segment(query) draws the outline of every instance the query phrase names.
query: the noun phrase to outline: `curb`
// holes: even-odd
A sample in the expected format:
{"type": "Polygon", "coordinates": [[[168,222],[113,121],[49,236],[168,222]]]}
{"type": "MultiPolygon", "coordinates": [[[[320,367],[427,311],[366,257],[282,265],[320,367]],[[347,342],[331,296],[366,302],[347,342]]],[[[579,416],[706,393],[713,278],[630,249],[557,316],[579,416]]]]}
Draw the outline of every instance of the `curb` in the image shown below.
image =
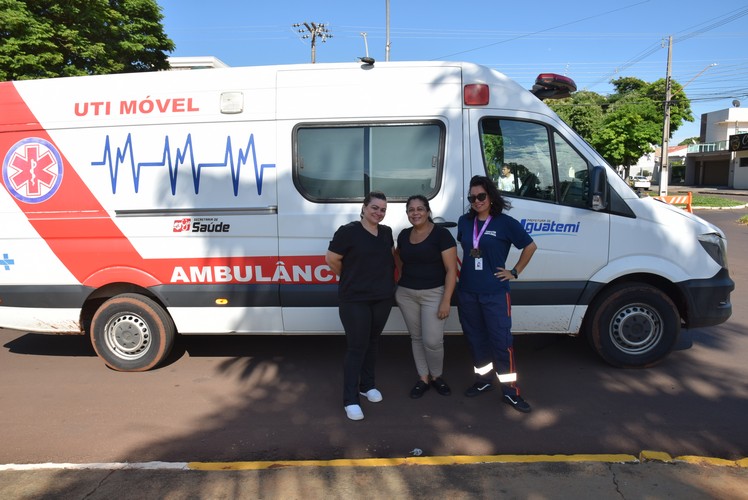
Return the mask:
{"type": "Polygon", "coordinates": [[[604,463],[635,464],[654,462],[677,464],[682,463],[693,465],[723,467],[748,468],[748,458],[733,460],[711,457],[686,455],[673,457],[668,453],[643,449],[638,456],[626,454],[530,455],[447,456],[357,459],[256,461],[240,462],[137,462],[91,463],[83,464],[61,463],[23,464],[0,464],[0,472],[9,471],[29,471],[55,469],[78,470],[163,470],[230,471],[309,467],[373,467],[422,466],[436,466],[493,463],[546,463],[550,462],[579,463],[600,462],[604,463]]]}
{"type": "MultiPolygon", "coordinates": [[[[748,204],[745,204],[741,205],[726,207],[710,207],[692,206],[692,210],[726,210],[743,209],[748,208],[748,204]]],[[[678,205],[673,205],[676,206],[678,205]]]]}

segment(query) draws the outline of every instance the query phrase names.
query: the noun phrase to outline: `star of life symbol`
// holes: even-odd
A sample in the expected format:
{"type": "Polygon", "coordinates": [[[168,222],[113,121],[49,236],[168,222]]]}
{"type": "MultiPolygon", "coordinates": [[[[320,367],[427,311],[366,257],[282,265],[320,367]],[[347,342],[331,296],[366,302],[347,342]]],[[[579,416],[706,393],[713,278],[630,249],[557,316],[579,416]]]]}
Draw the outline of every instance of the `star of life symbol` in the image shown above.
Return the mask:
{"type": "Polygon", "coordinates": [[[4,269],[8,271],[10,270],[10,266],[15,264],[14,259],[10,258],[8,253],[3,253],[1,258],[0,259],[0,267],[4,267],[4,269]]]}
{"type": "Polygon", "coordinates": [[[4,159],[2,172],[4,184],[12,196],[26,203],[40,203],[46,201],[54,195],[60,186],[63,175],[63,165],[60,154],[50,142],[40,138],[28,138],[20,141],[10,148],[4,159]]]}

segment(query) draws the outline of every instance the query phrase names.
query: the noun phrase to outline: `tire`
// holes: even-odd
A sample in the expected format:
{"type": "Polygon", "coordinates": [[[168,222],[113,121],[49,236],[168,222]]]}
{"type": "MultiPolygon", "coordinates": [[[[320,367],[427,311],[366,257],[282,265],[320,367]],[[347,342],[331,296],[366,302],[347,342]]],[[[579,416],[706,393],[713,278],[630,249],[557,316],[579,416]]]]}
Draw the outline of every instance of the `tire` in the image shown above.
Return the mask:
{"type": "Polygon", "coordinates": [[[590,320],[586,323],[588,340],[599,355],[611,365],[621,367],[644,367],[654,365],[666,357],[673,349],[680,333],[681,320],[677,307],[667,295],[655,287],[642,283],[625,283],[613,287],[598,298],[587,313],[590,320]]]}
{"type": "Polygon", "coordinates": [[[93,316],[90,332],[92,344],[98,356],[112,369],[126,372],[150,370],[162,362],[169,354],[174,343],[175,327],[171,318],[161,306],[147,297],[137,294],[128,293],[116,296],[103,303],[93,316]]]}

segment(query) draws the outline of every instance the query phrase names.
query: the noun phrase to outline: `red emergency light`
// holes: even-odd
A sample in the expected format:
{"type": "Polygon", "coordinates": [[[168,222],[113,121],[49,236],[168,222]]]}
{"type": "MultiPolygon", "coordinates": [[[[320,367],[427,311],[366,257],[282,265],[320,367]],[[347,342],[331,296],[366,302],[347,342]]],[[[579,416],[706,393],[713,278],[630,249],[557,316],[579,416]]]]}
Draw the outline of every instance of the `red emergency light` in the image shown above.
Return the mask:
{"type": "Polygon", "coordinates": [[[489,102],[489,86],[486,84],[468,84],[464,86],[463,96],[465,105],[470,106],[474,106],[487,105],[489,102]]]}

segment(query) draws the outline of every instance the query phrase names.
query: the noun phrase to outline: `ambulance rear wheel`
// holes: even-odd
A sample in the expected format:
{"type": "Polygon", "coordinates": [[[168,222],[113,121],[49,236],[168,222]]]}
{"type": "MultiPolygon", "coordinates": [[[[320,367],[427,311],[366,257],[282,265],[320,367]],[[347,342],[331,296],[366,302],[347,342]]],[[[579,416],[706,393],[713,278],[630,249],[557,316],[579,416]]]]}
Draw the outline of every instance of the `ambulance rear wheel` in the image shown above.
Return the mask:
{"type": "Polygon", "coordinates": [[[144,371],[154,368],[167,357],[174,343],[175,327],[170,317],[162,307],[150,298],[137,294],[128,293],[116,296],[108,300],[96,311],[91,324],[91,341],[96,352],[110,368],[119,371],[144,371]]]}
{"type": "Polygon", "coordinates": [[[671,299],[659,289],[643,283],[623,283],[610,289],[593,304],[588,312],[590,320],[586,323],[588,339],[595,350],[606,362],[619,367],[641,367],[653,365],[665,358],[673,349],[680,333],[680,316],[677,308],[671,299]]]}

